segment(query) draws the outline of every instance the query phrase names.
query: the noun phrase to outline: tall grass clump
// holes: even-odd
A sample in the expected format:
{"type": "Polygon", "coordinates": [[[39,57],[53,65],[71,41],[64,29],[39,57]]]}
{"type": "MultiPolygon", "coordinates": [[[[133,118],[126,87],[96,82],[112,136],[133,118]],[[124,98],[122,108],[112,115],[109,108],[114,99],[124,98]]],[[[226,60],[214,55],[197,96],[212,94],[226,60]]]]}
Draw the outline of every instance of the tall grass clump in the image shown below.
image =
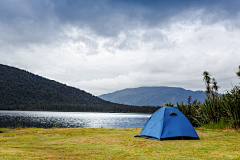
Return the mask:
{"type": "MultiPolygon", "coordinates": [[[[210,74],[206,71],[204,71],[203,74],[206,87],[206,95],[207,97],[203,103],[197,103],[197,101],[196,100],[191,103],[190,104],[191,99],[189,100],[188,98],[188,104],[183,104],[183,102],[179,103],[177,103],[177,107],[189,120],[192,124],[194,126],[201,126],[204,128],[209,128],[222,129],[229,128],[240,129],[240,87],[236,86],[225,94],[224,95],[220,95],[217,93],[219,88],[215,79],[210,77],[210,74]]],[[[239,70],[236,74],[240,77],[240,67],[239,65],[239,70]]]]}
{"type": "Polygon", "coordinates": [[[228,116],[225,110],[222,105],[223,103],[223,98],[218,96],[213,99],[213,98],[204,99],[206,100],[202,103],[198,105],[199,109],[197,110],[196,111],[196,116],[195,118],[198,124],[201,126],[205,124],[215,123],[219,123],[221,119],[227,119],[228,117],[228,116]],[[213,106],[214,103],[214,108],[213,106]]]}
{"type": "MultiPolygon", "coordinates": [[[[240,87],[236,86],[225,94],[221,96],[218,96],[217,92],[219,87],[218,88],[217,83],[214,78],[212,80],[209,73],[205,71],[203,74],[205,83],[206,85],[206,89],[207,99],[203,103],[199,105],[199,108],[196,113],[197,115],[196,117],[199,121],[199,125],[203,125],[205,126],[207,125],[212,128],[216,128],[216,127],[220,128],[228,126],[228,128],[232,128],[239,129],[240,127],[240,87]]],[[[240,67],[239,65],[239,70],[236,74],[240,77],[240,67]]]]}
{"type": "MultiPolygon", "coordinates": [[[[199,109],[196,110],[196,116],[195,118],[200,126],[207,126],[211,128],[217,128],[221,129],[226,128],[232,128],[239,129],[240,127],[240,87],[236,86],[225,94],[220,96],[217,94],[218,88],[217,83],[214,78],[212,80],[209,73],[205,71],[203,74],[205,83],[206,85],[206,92],[207,98],[202,104],[198,105],[199,109]]],[[[238,74],[240,72],[237,72],[237,76],[238,74]]],[[[239,68],[240,70],[240,65],[239,68]]]]}
{"type": "Polygon", "coordinates": [[[177,109],[179,110],[186,116],[193,126],[198,127],[196,126],[200,126],[200,125],[197,119],[196,118],[196,111],[200,108],[197,106],[201,103],[197,103],[197,100],[193,100],[195,101],[191,102],[191,95],[188,100],[188,103],[186,104],[182,103],[184,102],[178,103],[177,101],[176,105],[177,103],[177,109]]]}
{"type": "Polygon", "coordinates": [[[224,109],[226,113],[230,123],[230,127],[237,129],[239,129],[240,127],[240,88],[239,86],[235,86],[232,90],[227,92],[227,94],[222,97],[222,104],[221,104],[224,109]]]}

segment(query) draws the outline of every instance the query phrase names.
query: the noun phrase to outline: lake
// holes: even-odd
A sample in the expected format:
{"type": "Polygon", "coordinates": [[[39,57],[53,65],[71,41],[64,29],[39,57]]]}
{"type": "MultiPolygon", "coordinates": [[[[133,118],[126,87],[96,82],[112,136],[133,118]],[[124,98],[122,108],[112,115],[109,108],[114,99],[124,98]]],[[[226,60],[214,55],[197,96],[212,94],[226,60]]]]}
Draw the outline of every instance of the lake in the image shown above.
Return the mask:
{"type": "Polygon", "coordinates": [[[100,127],[107,128],[143,128],[148,119],[150,118],[151,114],[124,113],[110,113],[88,112],[57,112],[35,111],[12,111],[0,110],[0,128],[7,127],[29,127],[46,128],[59,127],[82,128],[102,128],[100,127]]]}

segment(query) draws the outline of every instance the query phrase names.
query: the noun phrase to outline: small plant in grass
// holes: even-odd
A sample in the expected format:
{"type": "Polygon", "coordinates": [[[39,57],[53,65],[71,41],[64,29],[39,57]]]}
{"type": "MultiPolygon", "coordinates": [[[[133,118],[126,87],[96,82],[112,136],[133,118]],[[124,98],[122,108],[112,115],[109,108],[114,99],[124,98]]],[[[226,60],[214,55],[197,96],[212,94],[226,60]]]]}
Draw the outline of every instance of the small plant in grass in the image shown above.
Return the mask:
{"type": "Polygon", "coordinates": [[[53,123],[53,128],[59,128],[55,121],[53,123]]]}
{"type": "Polygon", "coordinates": [[[22,122],[19,122],[15,123],[15,128],[14,126],[15,129],[19,129],[19,130],[23,128],[23,123],[22,122]]]}
{"type": "Polygon", "coordinates": [[[2,128],[0,128],[0,133],[4,133],[4,129],[2,128]]]}

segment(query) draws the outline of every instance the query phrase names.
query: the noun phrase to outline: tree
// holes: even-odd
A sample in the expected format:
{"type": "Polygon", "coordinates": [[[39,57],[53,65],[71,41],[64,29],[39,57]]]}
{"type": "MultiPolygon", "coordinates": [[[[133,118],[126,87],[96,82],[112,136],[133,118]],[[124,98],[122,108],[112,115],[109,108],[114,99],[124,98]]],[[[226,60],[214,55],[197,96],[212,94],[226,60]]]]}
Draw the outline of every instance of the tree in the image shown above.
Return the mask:
{"type": "Polygon", "coordinates": [[[192,101],[191,94],[188,99],[188,104],[189,108],[191,105],[191,99],[192,101]]]}
{"type": "Polygon", "coordinates": [[[210,82],[211,82],[211,78],[209,72],[205,71],[203,73],[204,78],[203,79],[205,82],[206,87],[206,91],[205,91],[208,98],[209,98],[209,94],[211,93],[210,82]]]}
{"type": "Polygon", "coordinates": [[[239,71],[237,72],[236,73],[239,78],[240,76],[240,65],[239,67],[239,71]]]}
{"type": "Polygon", "coordinates": [[[213,86],[212,87],[214,90],[217,95],[217,93],[219,88],[220,88],[217,84],[217,82],[213,77],[212,82],[213,86]]]}
{"type": "Polygon", "coordinates": [[[214,117],[216,117],[215,105],[214,101],[215,103],[215,99],[217,95],[218,89],[220,88],[217,84],[217,80],[216,82],[215,78],[211,78],[209,72],[205,71],[203,73],[204,78],[202,79],[205,81],[206,87],[206,91],[205,91],[208,98],[209,100],[213,100],[212,101],[213,107],[214,117]],[[212,98],[212,99],[210,97],[211,94],[212,98]]]}

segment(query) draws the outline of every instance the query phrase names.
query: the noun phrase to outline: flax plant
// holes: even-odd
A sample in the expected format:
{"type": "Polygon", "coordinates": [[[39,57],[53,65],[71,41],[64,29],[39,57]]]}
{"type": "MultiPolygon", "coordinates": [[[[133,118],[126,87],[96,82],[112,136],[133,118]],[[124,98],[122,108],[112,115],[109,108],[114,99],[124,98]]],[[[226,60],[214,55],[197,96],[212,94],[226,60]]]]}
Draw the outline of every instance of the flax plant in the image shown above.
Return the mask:
{"type": "MultiPolygon", "coordinates": [[[[206,71],[204,71],[203,76],[204,76],[203,80],[205,81],[206,87],[206,94],[208,98],[201,104],[197,106],[199,107],[196,111],[195,117],[193,118],[198,125],[210,124],[227,123],[228,123],[230,129],[231,128],[240,129],[240,88],[239,86],[235,86],[232,90],[226,92],[228,93],[219,97],[217,93],[219,87],[217,84],[216,80],[211,78],[209,73],[206,71]]],[[[240,67],[239,65],[239,70],[236,74],[240,77],[240,67]]]]}
{"type": "Polygon", "coordinates": [[[197,103],[197,100],[195,100],[191,103],[185,104],[183,102],[179,103],[175,103],[177,104],[177,109],[181,111],[188,119],[194,127],[197,126],[199,126],[199,124],[197,120],[196,119],[196,110],[200,109],[199,108],[198,105],[201,103],[197,103]]]}
{"type": "Polygon", "coordinates": [[[222,118],[227,117],[227,114],[224,108],[222,107],[223,101],[222,97],[215,97],[214,101],[212,97],[208,98],[210,99],[205,99],[205,100],[202,104],[198,105],[200,109],[196,110],[196,118],[199,125],[207,124],[212,123],[218,123],[222,118]],[[215,104],[215,108],[214,108],[213,107],[213,103],[215,104]],[[215,113],[214,114],[214,109],[215,109],[215,113]]]}
{"type": "Polygon", "coordinates": [[[232,128],[239,129],[240,127],[240,87],[238,86],[236,86],[224,96],[222,97],[223,101],[222,106],[225,110],[229,119],[230,123],[230,125],[232,128]]]}

